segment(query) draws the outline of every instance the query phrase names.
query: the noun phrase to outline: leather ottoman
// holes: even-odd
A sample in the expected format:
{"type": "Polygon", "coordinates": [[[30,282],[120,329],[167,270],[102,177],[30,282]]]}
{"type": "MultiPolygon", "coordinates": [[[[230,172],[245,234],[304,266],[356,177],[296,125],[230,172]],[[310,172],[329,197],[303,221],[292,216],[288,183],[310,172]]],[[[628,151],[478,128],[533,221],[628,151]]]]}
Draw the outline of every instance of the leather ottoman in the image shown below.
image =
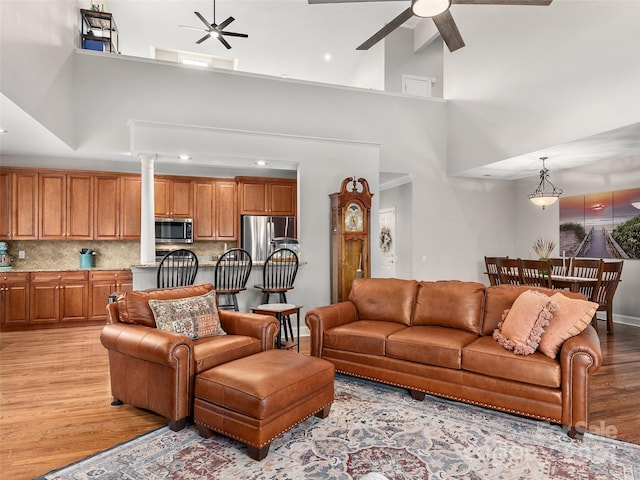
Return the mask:
{"type": "Polygon", "coordinates": [[[312,415],[322,418],[328,416],[334,396],[334,364],[322,359],[284,350],[269,350],[217,366],[196,376],[194,396],[194,421],[201,435],[206,438],[216,432],[245,443],[248,447],[248,455],[255,460],[261,460],[266,457],[272,440],[312,415]]]}

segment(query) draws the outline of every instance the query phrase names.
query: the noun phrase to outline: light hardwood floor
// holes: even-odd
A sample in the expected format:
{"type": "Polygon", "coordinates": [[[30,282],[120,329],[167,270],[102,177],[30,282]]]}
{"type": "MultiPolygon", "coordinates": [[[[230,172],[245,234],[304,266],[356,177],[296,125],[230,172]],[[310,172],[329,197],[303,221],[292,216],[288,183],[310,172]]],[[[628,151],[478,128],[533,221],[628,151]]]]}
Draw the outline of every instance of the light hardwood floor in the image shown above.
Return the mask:
{"type": "MultiPolygon", "coordinates": [[[[0,479],[30,479],[130,439],[164,425],[163,419],[157,415],[128,406],[110,407],[107,353],[98,340],[101,327],[81,327],[66,329],[41,330],[26,332],[5,332],[0,334],[0,479]]],[[[591,385],[591,425],[628,442],[640,443],[640,416],[637,406],[640,390],[640,328],[616,325],[615,335],[608,335],[601,322],[600,335],[605,365],[593,378],[591,385]]],[[[309,338],[303,338],[301,352],[309,354],[309,338]]]]}

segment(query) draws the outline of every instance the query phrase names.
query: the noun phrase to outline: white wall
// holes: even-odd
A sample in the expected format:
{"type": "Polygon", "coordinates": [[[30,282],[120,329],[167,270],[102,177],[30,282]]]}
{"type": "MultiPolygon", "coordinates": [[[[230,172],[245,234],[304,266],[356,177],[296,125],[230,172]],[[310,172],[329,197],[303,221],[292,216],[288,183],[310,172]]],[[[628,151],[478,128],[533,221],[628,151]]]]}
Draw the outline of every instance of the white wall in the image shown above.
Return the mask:
{"type": "Polygon", "coordinates": [[[414,30],[406,28],[399,28],[386,37],[384,42],[385,54],[385,65],[384,72],[385,78],[384,89],[388,92],[402,93],[402,74],[436,78],[436,82],[432,87],[432,97],[443,98],[443,84],[442,80],[443,72],[443,45],[441,40],[436,40],[425,46],[419,52],[414,52],[414,30]]]}
{"type": "MultiPolygon", "coordinates": [[[[553,184],[563,189],[563,196],[571,196],[613,191],[640,187],[640,158],[623,158],[575,169],[555,172],[551,172],[553,184]]],[[[515,241],[511,256],[526,258],[535,258],[530,246],[538,236],[559,242],[559,202],[544,210],[531,204],[526,197],[537,185],[539,178],[530,178],[515,182],[515,241]]],[[[622,280],[616,292],[614,304],[614,315],[617,321],[640,324],[640,260],[626,260],[623,267],[622,280]]],[[[556,247],[556,256],[561,254],[556,247]]]]}
{"type": "Polygon", "coordinates": [[[449,102],[448,172],[452,174],[637,122],[640,110],[640,42],[638,34],[638,21],[640,17],[640,2],[624,0],[557,0],[547,7],[456,5],[452,10],[466,44],[464,48],[453,53],[445,52],[444,68],[446,81],[444,95],[449,102]]]}
{"type": "Polygon", "coordinates": [[[36,119],[68,145],[75,146],[75,135],[72,110],[67,107],[72,103],[74,47],[79,46],[79,10],[81,2],[73,0],[2,0],[0,20],[0,56],[2,64],[0,71],[0,84],[4,95],[36,119]]]}

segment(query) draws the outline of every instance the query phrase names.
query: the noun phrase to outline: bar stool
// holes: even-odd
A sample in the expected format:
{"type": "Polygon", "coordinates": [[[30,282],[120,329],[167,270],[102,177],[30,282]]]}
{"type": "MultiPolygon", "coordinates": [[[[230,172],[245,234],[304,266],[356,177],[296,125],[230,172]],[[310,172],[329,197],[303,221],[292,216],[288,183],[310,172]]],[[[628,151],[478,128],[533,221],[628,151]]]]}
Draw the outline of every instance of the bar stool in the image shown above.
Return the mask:
{"type": "Polygon", "coordinates": [[[246,284],[252,268],[252,259],[250,254],[246,250],[239,248],[235,248],[225,251],[216,262],[214,277],[214,287],[219,298],[222,297],[227,297],[227,303],[218,303],[218,309],[231,309],[238,312],[237,294],[246,289],[246,284]]]}
{"type": "MultiPolygon", "coordinates": [[[[253,286],[262,291],[262,295],[261,306],[270,303],[270,297],[273,293],[278,295],[279,303],[289,305],[286,296],[286,292],[293,289],[298,267],[298,258],[296,253],[292,250],[288,248],[279,248],[274,251],[268,256],[263,268],[263,280],[262,284],[253,286]]],[[[293,333],[290,318],[286,315],[282,315],[282,320],[281,324],[285,334],[285,338],[287,341],[289,332],[293,340],[293,333]]]]}
{"type": "Polygon", "coordinates": [[[278,349],[283,348],[288,349],[297,346],[297,351],[300,352],[300,311],[302,307],[297,305],[282,303],[275,303],[271,304],[263,304],[256,307],[251,307],[252,313],[274,316],[278,320],[285,330],[285,338],[287,342],[284,346],[282,343],[282,328],[278,333],[276,340],[276,345],[278,349]],[[286,330],[286,325],[288,322],[290,330],[291,328],[290,315],[296,314],[297,330],[296,342],[293,341],[294,338],[292,330],[291,331],[291,340],[293,343],[288,343],[288,338],[286,330]]]}

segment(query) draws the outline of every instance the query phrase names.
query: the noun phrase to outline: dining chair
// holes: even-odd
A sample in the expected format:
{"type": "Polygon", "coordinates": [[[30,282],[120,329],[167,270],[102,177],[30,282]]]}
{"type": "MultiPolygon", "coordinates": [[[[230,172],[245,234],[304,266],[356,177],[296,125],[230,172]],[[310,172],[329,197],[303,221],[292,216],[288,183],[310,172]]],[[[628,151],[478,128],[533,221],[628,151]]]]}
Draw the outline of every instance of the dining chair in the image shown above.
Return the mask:
{"type": "Polygon", "coordinates": [[[547,260],[540,260],[520,259],[519,267],[522,284],[526,285],[552,288],[551,276],[552,268],[551,263],[547,260]]]}
{"type": "MultiPolygon", "coordinates": [[[[624,261],[602,261],[597,283],[594,288],[591,300],[599,304],[598,311],[604,311],[606,314],[607,330],[613,333],[613,298],[621,278],[621,274],[624,261]]],[[[595,315],[593,322],[597,331],[597,319],[595,315]]]]}
{"type": "Polygon", "coordinates": [[[499,257],[496,261],[498,276],[500,284],[504,284],[519,285],[523,283],[520,271],[520,259],[511,259],[507,257],[499,257]]]}
{"type": "Polygon", "coordinates": [[[489,282],[491,286],[496,286],[500,284],[500,281],[498,273],[497,264],[496,262],[498,257],[489,257],[485,256],[484,259],[485,260],[486,272],[485,272],[488,276],[489,282]]]}
{"type": "Polygon", "coordinates": [[[551,265],[552,271],[551,270],[552,275],[561,275],[563,276],[568,274],[569,259],[558,257],[548,258],[551,265]]]}
{"type": "MultiPolygon", "coordinates": [[[[571,268],[570,276],[588,278],[598,278],[600,274],[600,270],[603,259],[574,258],[570,260],[571,268]]],[[[593,296],[595,284],[591,286],[580,286],[577,290],[589,299],[593,296]]]]}
{"type": "MultiPolygon", "coordinates": [[[[297,273],[299,261],[296,253],[292,250],[288,248],[280,248],[273,251],[267,258],[264,264],[263,271],[263,282],[253,287],[262,290],[262,297],[261,306],[269,303],[270,296],[274,294],[278,295],[279,303],[288,305],[286,293],[294,288],[294,283],[297,273]]],[[[287,328],[293,340],[293,332],[289,315],[282,318],[282,325],[286,340],[288,340],[287,328]]]]}
{"type": "Polygon", "coordinates": [[[163,288],[193,285],[198,269],[198,260],[196,254],[190,250],[184,249],[176,249],[166,254],[160,262],[157,271],[157,288],[163,288]]]}
{"type": "Polygon", "coordinates": [[[218,259],[215,266],[214,275],[214,288],[218,296],[218,308],[239,311],[237,298],[237,294],[246,289],[246,285],[252,268],[252,259],[249,252],[240,248],[232,248],[223,253],[218,259]],[[220,303],[220,298],[226,298],[226,303],[220,303]]]}

